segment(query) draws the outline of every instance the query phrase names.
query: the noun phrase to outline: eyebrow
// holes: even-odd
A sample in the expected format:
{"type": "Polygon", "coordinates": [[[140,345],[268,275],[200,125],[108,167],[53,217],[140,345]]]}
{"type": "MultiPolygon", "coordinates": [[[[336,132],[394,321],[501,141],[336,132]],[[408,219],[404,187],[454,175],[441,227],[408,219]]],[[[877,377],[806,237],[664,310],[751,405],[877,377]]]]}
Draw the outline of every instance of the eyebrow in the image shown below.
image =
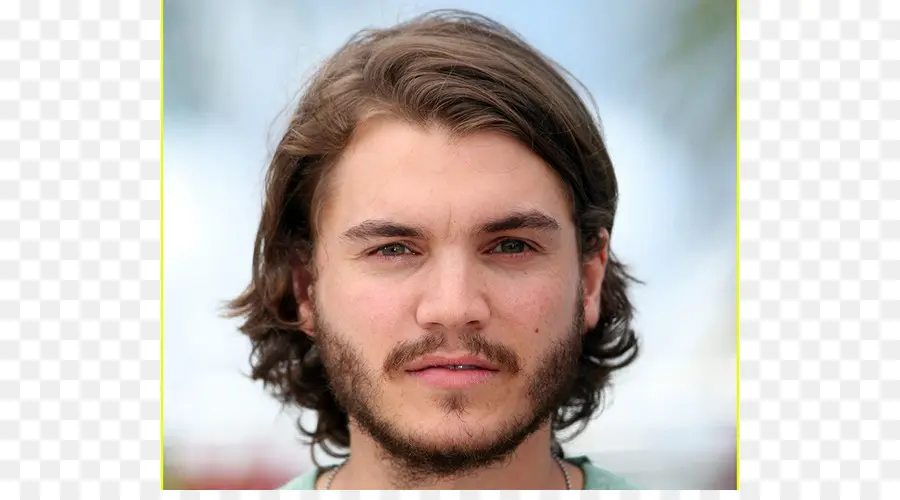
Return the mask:
{"type": "Polygon", "coordinates": [[[498,219],[487,221],[478,228],[476,232],[482,234],[489,234],[518,229],[533,229],[546,232],[554,232],[560,230],[560,224],[551,216],[537,210],[528,210],[530,211],[514,212],[498,219]]]}
{"type": "Polygon", "coordinates": [[[401,224],[385,220],[377,219],[367,220],[348,229],[342,234],[342,238],[351,241],[361,241],[380,238],[402,238],[427,239],[432,235],[429,231],[423,228],[401,224]]]}
{"type": "MultiPolygon", "coordinates": [[[[433,233],[422,227],[404,224],[382,219],[370,219],[355,225],[343,232],[342,238],[349,241],[362,241],[380,238],[397,238],[428,239],[433,238],[433,233]]],[[[496,219],[489,220],[479,225],[475,230],[475,234],[491,234],[520,229],[532,229],[544,232],[554,232],[560,230],[560,225],[554,217],[537,210],[529,210],[511,213],[496,219]]]]}

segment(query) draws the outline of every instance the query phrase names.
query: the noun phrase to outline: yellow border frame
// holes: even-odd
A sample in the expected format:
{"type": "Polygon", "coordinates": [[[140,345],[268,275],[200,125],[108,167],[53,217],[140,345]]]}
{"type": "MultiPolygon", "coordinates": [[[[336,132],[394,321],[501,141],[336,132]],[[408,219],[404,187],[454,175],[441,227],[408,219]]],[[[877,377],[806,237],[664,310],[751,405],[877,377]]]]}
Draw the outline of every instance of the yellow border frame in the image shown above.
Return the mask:
{"type": "Polygon", "coordinates": [[[736,169],[736,190],[735,194],[736,214],[736,311],[736,416],[736,482],[735,489],[740,491],[740,358],[740,231],[740,0],[736,0],[735,23],[736,30],[735,49],[735,68],[736,82],[735,95],[736,117],[736,153],[735,157],[736,169]]]}
{"type": "MultiPolygon", "coordinates": [[[[735,96],[736,116],[736,201],[736,322],[736,463],[736,480],[735,489],[740,491],[740,0],[736,0],[735,22],[736,30],[735,48],[736,52],[735,68],[736,80],[735,96]]],[[[165,0],[160,0],[160,120],[160,294],[160,441],[160,490],[165,490],[164,473],[165,468],[164,459],[164,329],[163,325],[164,311],[164,182],[164,6],[165,0]]]]}
{"type": "Polygon", "coordinates": [[[164,330],[163,326],[164,310],[164,288],[163,284],[164,274],[164,231],[163,226],[164,222],[164,176],[164,76],[164,6],[165,0],[160,0],[159,12],[160,16],[160,106],[160,179],[160,295],[160,379],[160,490],[164,490],[164,378],[164,330]]]}

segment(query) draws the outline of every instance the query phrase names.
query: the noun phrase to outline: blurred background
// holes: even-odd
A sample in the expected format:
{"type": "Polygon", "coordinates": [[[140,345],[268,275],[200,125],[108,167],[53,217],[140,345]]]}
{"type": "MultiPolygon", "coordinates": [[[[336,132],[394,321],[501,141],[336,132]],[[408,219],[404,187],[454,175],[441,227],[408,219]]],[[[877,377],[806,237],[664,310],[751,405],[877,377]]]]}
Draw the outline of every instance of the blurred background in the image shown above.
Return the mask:
{"type": "Polygon", "coordinates": [[[294,425],[297,413],[283,410],[248,376],[249,343],[237,330],[238,321],[219,318],[222,302],[237,295],[248,283],[253,241],[261,205],[264,170],[302,85],[317,66],[355,32],[363,27],[386,26],[436,8],[463,8],[498,19],[573,73],[594,96],[620,183],[621,202],[611,247],[646,284],[634,289],[638,332],[644,341],[642,358],[615,380],[613,396],[603,414],[565,448],[569,454],[587,454],[598,464],[651,489],[733,489],[735,484],[736,404],[736,28],[735,3],[724,0],[629,0],[547,2],[525,1],[430,1],[166,0],[164,4],[164,308],[164,416],[165,484],[167,489],[269,489],[312,467],[308,448],[301,443],[294,425]]]}

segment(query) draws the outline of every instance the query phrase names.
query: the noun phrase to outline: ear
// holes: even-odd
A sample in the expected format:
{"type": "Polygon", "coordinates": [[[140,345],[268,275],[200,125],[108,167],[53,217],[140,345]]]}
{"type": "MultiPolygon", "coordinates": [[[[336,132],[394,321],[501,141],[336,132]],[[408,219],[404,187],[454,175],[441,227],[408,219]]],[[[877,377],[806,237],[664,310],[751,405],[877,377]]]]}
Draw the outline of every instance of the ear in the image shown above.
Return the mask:
{"type": "Polygon", "coordinates": [[[582,303],[584,314],[584,334],[598,324],[601,308],[601,293],[608,257],[610,236],[606,229],[601,229],[597,235],[597,250],[582,263],[582,288],[583,292],[582,303]]]}
{"type": "Polygon", "coordinates": [[[314,310],[314,292],[312,275],[307,266],[300,264],[292,264],[291,269],[292,285],[293,295],[297,305],[297,313],[300,324],[300,329],[309,336],[315,336],[314,325],[315,325],[314,310]]]}

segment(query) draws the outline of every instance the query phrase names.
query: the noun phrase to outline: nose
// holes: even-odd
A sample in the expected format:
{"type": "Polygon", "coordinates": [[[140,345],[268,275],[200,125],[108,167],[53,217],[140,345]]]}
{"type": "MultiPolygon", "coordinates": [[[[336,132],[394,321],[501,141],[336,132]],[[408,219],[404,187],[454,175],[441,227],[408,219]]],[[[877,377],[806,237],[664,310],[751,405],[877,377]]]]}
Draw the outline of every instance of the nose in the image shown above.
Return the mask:
{"type": "Polygon", "coordinates": [[[448,330],[477,329],[484,327],[491,313],[485,295],[484,276],[477,264],[469,261],[463,256],[446,255],[439,258],[435,258],[427,269],[423,284],[424,289],[417,310],[417,321],[423,329],[443,328],[448,330]]]}

